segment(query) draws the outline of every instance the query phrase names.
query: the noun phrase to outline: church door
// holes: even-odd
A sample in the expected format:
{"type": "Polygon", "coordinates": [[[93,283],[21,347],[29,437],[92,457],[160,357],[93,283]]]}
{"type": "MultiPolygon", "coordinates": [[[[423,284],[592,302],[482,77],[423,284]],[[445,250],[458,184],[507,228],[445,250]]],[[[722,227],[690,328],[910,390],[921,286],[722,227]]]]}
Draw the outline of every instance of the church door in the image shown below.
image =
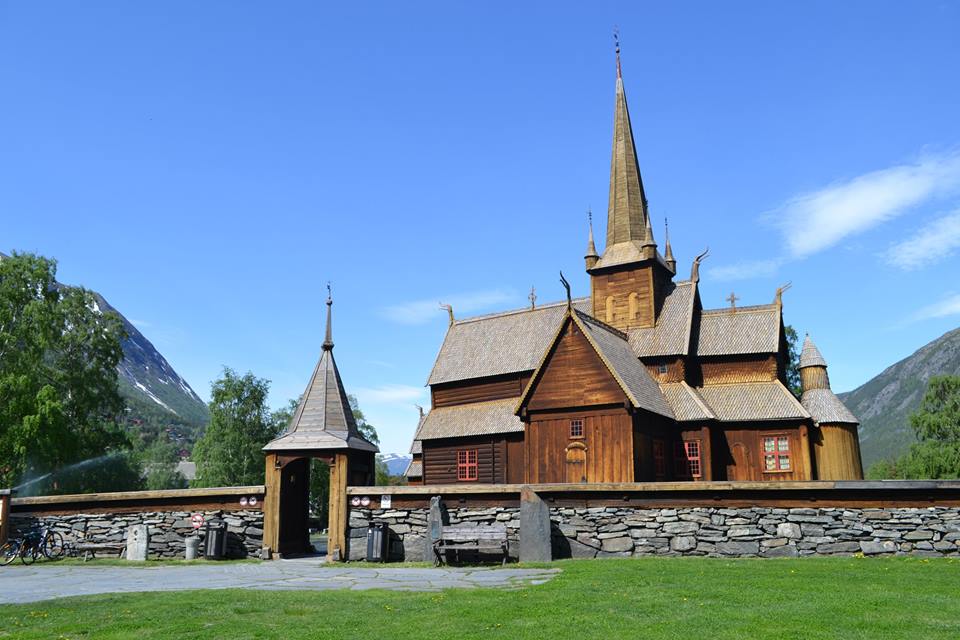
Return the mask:
{"type": "Polygon", "coordinates": [[[583,442],[576,441],[569,444],[566,448],[565,464],[566,468],[565,479],[567,483],[587,483],[586,455],[587,447],[583,442]]]}

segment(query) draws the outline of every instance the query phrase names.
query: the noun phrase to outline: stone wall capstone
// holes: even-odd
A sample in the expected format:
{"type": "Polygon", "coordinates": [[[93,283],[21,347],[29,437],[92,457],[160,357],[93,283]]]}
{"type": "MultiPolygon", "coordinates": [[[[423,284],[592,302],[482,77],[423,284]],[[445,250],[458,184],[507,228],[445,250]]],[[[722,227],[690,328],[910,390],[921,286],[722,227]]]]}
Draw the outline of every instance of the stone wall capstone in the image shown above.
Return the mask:
{"type": "Polygon", "coordinates": [[[144,525],[148,527],[149,541],[148,558],[185,558],[185,538],[196,535],[204,536],[204,529],[195,530],[191,518],[196,513],[202,514],[205,522],[221,520],[227,524],[227,558],[242,558],[259,555],[262,546],[263,528],[263,512],[258,510],[242,510],[237,511],[178,511],[118,513],[85,513],[60,515],[38,514],[12,514],[11,519],[12,534],[17,535],[34,525],[47,525],[60,532],[67,543],[86,542],[108,542],[121,544],[125,543],[128,527],[135,525],[144,525]]]}
{"type": "MultiPolygon", "coordinates": [[[[550,508],[553,558],[637,557],[646,556],[785,557],[846,554],[881,555],[905,554],[931,556],[960,553],[960,507],[899,508],[679,508],[645,509],[637,508],[599,507],[591,508],[550,508]]],[[[350,510],[348,560],[365,559],[367,526],[373,521],[386,521],[391,532],[391,560],[426,561],[424,539],[427,534],[428,509],[355,509],[350,510]]],[[[516,557],[519,546],[519,509],[514,507],[472,508],[446,508],[444,524],[488,525],[497,522],[506,523],[512,556],[516,557]]]]}

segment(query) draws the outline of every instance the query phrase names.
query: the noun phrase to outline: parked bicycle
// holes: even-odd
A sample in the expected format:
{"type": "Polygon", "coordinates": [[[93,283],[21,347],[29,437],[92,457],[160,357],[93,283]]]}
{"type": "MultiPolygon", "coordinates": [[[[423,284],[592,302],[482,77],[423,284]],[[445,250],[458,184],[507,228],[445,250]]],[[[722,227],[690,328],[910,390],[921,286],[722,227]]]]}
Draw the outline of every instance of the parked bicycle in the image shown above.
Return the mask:
{"type": "Polygon", "coordinates": [[[62,534],[53,530],[48,526],[31,528],[22,537],[10,539],[0,547],[0,564],[8,565],[19,557],[23,564],[32,564],[40,555],[52,561],[63,556],[66,548],[62,534]]]}

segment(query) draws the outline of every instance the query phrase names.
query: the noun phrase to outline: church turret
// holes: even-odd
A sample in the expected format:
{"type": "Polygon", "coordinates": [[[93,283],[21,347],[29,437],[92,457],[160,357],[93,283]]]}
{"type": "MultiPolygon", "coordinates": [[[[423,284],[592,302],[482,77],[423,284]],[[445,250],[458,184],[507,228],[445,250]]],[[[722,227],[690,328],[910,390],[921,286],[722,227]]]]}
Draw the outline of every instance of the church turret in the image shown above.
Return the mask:
{"type": "Polygon", "coordinates": [[[599,259],[594,241],[592,222],[592,212],[588,210],[588,224],[589,228],[588,243],[585,255],[584,257],[586,265],[588,271],[594,267],[599,259]]]}
{"type": "Polygon", "coordinates": [[[656,324],[658,311],[662,306],[664,292],[675,271],[658,252],[649,214],[647,201],[639,168],[621,69],[619,41],[617,41],[616,52],[617,73],[616,80],[614,130],[611,161],[606,244],[598,259],[586,257],[587,269],[591,276],[592,310],[595,317],[620,330],[636,327],[651,327],[656,324]]]}
{"type": "Polygon", "coordinates": [[[669,230],[667,222],[665,218],[665,261],[671,272],[675,275],[676,273],[676,261],[673,254],[669,236],[669,230]]]}
{"type": "Polygon", "coordinates": [[[831,390],[827,369],[827,363],[808,334],[803,343],[799,365],[802,391],[801,403],[814,420],[816,427],[813,440],[815,469],[819,480],[854,480],[863,478],[857,419],[831,390]]]}

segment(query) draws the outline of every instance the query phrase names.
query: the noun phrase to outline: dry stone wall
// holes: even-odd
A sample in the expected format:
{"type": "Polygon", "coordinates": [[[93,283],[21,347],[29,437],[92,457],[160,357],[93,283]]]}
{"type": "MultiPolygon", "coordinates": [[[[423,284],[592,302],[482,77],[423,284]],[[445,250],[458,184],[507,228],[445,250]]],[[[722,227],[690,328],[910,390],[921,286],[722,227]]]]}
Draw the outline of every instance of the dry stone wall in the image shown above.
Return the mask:
{"type": "Polygon", "coordinates": [[[48,525],[63,534],[66,542],[104,542],[124,544],[129,526],[142,525],[148,526],[149,540],[148,558],[183,558],[185,554],[185,538],[199,534],[203,538],[203,528],[199,533],[194,529],[191,517],[197,513],[203,514],[205,522],[221,520],[227,524],[227,556],[231,558],[241,558],[258,555],[262,546],[263,528],[263,512],[256,510],[236,511],[184,511],[125,513],[90,513],[59,515],[37,514],[11,514],[12,533],[17,534],[35,525],[48,525]]]}
{"type": "MultiPolygon", "coordinates": [[[[933,556],[960,553],[960,508],[950,507],[871,509],[832,508],[700,508],[650,509],[602,507],[594,508],[550,508],[553,558],[579,558],[669,555],[738,557],[788,557],[845,554],[883,555],[902,554],[933,556]]],[[[367,526],[373,521],[384,521],[391,531],[391,560],[423,561],[431,559],[427,545],[429,509],[391,510],[351,509],[349,560],[365,559],[367,526]]],[[[500,507],[483,509],[447,508],[444,523],[452,525],[506,523],[512,556],[519,550],[520,525],[518,508],[500,507]]]]}

